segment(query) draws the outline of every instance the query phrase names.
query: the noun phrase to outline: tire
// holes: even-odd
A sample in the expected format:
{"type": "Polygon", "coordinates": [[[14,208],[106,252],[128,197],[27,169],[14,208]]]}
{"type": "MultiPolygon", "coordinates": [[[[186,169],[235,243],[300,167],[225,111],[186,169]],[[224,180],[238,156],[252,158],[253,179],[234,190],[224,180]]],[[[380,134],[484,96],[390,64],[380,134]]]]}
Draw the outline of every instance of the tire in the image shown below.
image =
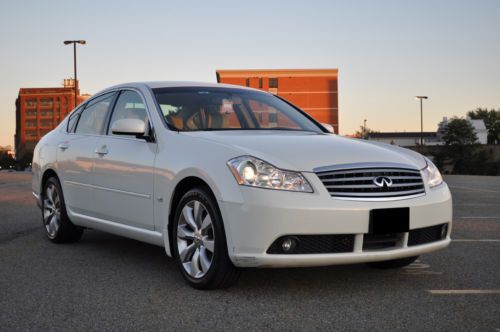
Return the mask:
{"type": "Polygon", "coordinates": [[[47,236],[49,240],[55,243],[70,243],[78,241],[81,237],[83,233],[83,228],[74,225],[70,220],[67,214],[62,189],[59,180],[55,177],[50,177],[43,186],[42,197],[42,219],[47,236]]]}
{"type": "Polygon", "coordinates": [[[412,256],[414,257],[410,257],[392,260],[375,262],[371,262],[367,263],[367,265],[374,268],[385,269],[401,268],[405,266],[409,265],[415,261],[420,256],[412,256]]]}
{"type": "Polygon", "coordinates": [[[215,289],[226,288],[236,283],[241,271],[233,265],[228,255],[227,244],[222,217],[216,201],[207,189],[200,187],[188,191],[180,200],[174,217],[172,243],[174,257],[183,276],[192,287],[199,289],[215,289]]]}

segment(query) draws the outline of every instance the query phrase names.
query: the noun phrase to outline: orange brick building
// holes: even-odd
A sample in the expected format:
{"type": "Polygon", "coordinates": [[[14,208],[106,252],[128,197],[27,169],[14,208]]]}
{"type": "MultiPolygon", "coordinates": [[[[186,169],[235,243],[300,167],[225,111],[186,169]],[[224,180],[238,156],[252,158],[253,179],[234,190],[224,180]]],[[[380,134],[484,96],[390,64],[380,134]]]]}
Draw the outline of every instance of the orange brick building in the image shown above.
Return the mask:
{"type": "Polygon", "coordinates": [[[337,134],[339,129],[338,112],[338,69],[276,69],[272,70],[216,70],[217,82],[246,86],[263,90],[276,94],[292,103],[308,113],[318,121],[322,123],[327,123],[332,125],[337,134]]]}
{"type": "MultiPolygon", "coordinates": [[[[36,144],[40,139],[44,135],[56,127],[75,106],[74,95],[74,80],[70,79],[65,79],[63,87],[45,88],[21,88],[16,102],[16,128],[15,141],[16,159],[20,161],[23,157],[30,158],[36,144]]],[[[77,98],[79,104],[89,96],[87,95],[81,96],[78,91],[77,98]]]]}

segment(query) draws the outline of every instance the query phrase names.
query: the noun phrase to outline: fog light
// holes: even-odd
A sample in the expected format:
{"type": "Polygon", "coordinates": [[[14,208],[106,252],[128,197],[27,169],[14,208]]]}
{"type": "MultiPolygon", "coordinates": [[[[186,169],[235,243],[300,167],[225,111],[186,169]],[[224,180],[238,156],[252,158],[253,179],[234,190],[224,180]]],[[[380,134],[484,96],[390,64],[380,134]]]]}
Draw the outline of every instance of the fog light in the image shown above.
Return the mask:
{"type": "Polygon", "coordinates": [[[287,253],[291,252],[295,249],[297,242],[294,238],[290,237],[288,237],[284,239],[281,246],[282,246],[282,248],[283,252],[287,253]]]}
{"type": "Polygon", "coordinates": [[[446,238],[448,231],[448,224],[444,224],[441,229],[441,239],[442,239],[446,238]]]}

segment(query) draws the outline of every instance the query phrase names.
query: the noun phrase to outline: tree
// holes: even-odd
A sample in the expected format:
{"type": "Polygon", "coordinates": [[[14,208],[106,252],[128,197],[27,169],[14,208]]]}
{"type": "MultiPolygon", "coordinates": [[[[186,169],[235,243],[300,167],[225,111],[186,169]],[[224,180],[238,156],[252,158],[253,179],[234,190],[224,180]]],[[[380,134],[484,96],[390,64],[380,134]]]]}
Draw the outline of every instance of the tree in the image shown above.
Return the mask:
{"type": "Polygon", "coordinates": [[[483,120],[488,131],[488,144],[500,144],[500,109],[495,110],[493,109],[489,110],[485,108],[477,108],[476,110],[470,111],[466,114],[472,119],[479,119],[483,120]]]}
{"type": "Polygon", "coordinates": [[[355,136],[358,137],[365,139],[369,139],[368,138],[371,133],[377,133],[380,131],[376,131],[371,129],[367,127],[366,126],[366,130],[364,133],[364,126],[360,126],[360,129],[355,132],[355,136]]]}
{"type": "Polygon", "coordinates": [[[454,117],[442,128],[443,136],[442,136],[446,146],[447,147],[440,159],[439,164],[447,160],[453,167],[453,172],[460,174],[473,174],[477,172],[475,169],[477,165],[477,154],[478,140],[473,125],[467,120],[462,118],[454,117]]]}
{"type": "Polygon", "coordinates": [[[465,146],[474,145],[478,143],[478,139],[474,128],[470,122],[463,118],[453,117],[443,129],[443,139],[446,145],[453,146],[465,146]]]}

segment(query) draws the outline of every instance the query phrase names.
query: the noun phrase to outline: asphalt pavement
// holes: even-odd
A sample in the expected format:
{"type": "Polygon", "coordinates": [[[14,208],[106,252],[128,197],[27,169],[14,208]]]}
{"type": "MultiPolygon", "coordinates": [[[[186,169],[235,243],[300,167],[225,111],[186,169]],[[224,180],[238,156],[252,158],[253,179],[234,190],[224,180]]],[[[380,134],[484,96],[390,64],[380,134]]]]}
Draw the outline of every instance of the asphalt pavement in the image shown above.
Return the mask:
{"type": "Polygon", "coordinates": [[[161,248],[93,230],[85,232],[81,241],[75,244],[55,245],[46,240],[41,221],[41,212],[35,205],[30,189],[31,174],[0,172],[0,331],[27,330],[235,330],[407,330],[424,331],[435,330],[500,331],[500,177],[446,176],[454,201],[453,243],[444,250],[422,256],[417,262],[401,270],[375,270],[362,264],[319,268],[277,269],[245,269],[238,284],[226,290],[202,291],[192,289],[183,280],[173,260],[167,257],[161,248]]]}

